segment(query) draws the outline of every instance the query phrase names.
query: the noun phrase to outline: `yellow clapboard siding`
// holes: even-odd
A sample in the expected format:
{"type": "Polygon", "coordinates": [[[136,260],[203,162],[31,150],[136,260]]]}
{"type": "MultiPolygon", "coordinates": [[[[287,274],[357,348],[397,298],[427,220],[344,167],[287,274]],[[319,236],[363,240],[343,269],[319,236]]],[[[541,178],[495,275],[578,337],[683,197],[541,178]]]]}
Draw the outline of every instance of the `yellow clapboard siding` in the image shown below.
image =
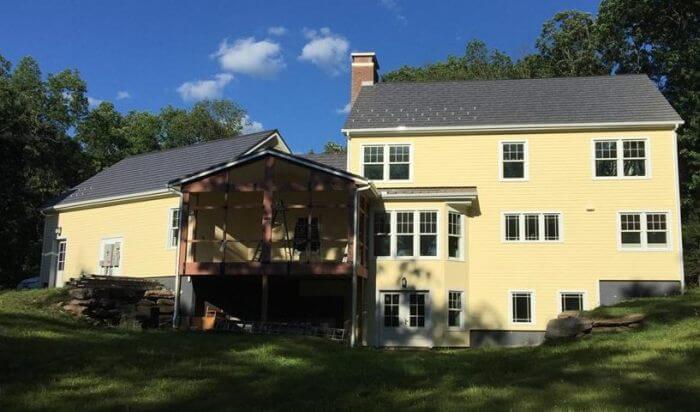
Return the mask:
{"type": "Polygon", "coordinates": [[[101,241],[105,238],[123,237],[121,276],[173,276],[176,271],[176,249],[167,246],[169,218],[169,209],[179,207],[179,196],[169,196],[163,198],[130,202],[93,208],[89,208],[60,212],[58,224],[61,228],[61,234],[67,241],[66,263],[63,279],[59,279],[59,284],[68,279],[83,274],[92,274],[98,271],[101,241]]]}
{"type": "MultiPolygon", "coordinates": [[[[440,261],[420,260],[411,262],[411,272],[399,261],[381,260],[376,263],[377,288],[399,289],[400,272],[410,273],[408,279],[418,288],[431,290],[433,316],[445,316],[447,290],[453,288],[467,290],[467,316],[473,329],[544,330],[548,321],[559,313],[559,291],[584,291],[587,308],[598,306],[598,280],[680,280],[681,272],[678,244],[674,133],[671,129],[657,131],[540,133],[445,136],[402,136],[350,137],[348,147],[350,171],[361,175],[362,146],[368,144],[390,144],[407,143],[412,145],[412,177],[410,182],[375,182],[377,187],[476,186],[480,213],[467,219],[467,262],[463,265],[447,264],[444,254],[440,261]],[[597,180],[593,178],[592,140],[600,138],[646,138],[651,169],[649,178],[630,180],[597,180]],[[630,252],[618,250],[618,211],[668,211],[668,229],[671,251],[630,252]],[[561,226],[563,241],[558,243],[506,243],[502,241],[502,212],[541,211],[562,212],[561,226]],[[499,177],[499,149],[501,141],[527,141],[529,157],[527,181],[502,181],[499,177]],[[532,290],[535,294],[534,323],[530,325],[510,324],[509,295],[510,290],[532,290]]],[[[414,207],[441,208],[440,224],[441,242],[446,242],[447,222],[443,203],[421,202],[414,207]]],[[[455,339],[434,328],[434,345],[451,344],[455,339]]],[[[407,207],[405,202],[383,201],[383,207],[390,209],[407,207]]]]}

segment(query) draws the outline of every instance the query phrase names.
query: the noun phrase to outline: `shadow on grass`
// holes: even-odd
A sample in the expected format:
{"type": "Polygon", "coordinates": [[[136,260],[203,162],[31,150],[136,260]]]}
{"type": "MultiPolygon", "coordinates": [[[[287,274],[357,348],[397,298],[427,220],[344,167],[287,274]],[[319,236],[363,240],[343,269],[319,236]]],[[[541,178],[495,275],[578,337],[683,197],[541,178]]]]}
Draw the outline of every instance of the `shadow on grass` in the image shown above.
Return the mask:
{"type": "Polygon", "coordinates": [[[665,322],[665,326],[653,325],[646,330],[622,335],[601,335],[576,343],[538,348],[385,352],[366,348],[354,350],[319,339],[206,334],[165,331],[145,332],[97,329],[52,312],[0,312],[0,410],[122,410],[331,409],[552,409],[694,409],[700,402],[700,342],[696,339],[700,321],[693,316],[700,300],[676,298],[681,309],[663,302],[645,303],[654,322],[665,322]]]}

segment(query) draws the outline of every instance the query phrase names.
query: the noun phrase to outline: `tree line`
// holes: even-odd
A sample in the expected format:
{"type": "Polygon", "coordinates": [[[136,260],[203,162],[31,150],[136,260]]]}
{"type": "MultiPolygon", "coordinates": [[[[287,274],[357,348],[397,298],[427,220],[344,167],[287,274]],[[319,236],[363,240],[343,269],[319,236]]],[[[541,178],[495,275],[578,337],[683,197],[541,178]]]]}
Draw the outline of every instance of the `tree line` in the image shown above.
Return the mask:
{"type": "Polygon", "coordinates": [[[535,51],[515,60],[499,50],[490,50],[484,42],[475,40],[468,43],[462,56],[448,56],[445,60],[418,67],[405,66],[382,75],[382,81],[418,81],[533,78],[642,73],[648,75],[685,121],[678,131],[685,270],[688,279],[696,283],[700,275],[700,39],[699,5],[697,1],[679,0],[602,0],[597,16],[574,10],[559,12],[543,24],[541,32],[535,43],[535,51]]]}

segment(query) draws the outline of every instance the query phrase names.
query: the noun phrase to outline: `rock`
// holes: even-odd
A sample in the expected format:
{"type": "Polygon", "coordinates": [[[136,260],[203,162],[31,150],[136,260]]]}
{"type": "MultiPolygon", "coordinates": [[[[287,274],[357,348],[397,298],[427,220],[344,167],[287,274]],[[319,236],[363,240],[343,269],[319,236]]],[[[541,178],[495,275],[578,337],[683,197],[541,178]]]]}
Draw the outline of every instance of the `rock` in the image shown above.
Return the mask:
{"type": "Polygon", "coordinates": [[[145,291],[145,292],[143,296],[146,298],[153,298],[157,299],[164,298],[174,298],[174,294],[172,291],[165,289],[152,289],[145,291]]]}
{"type": "Polygon", "coordinates": [[[156,305],[156,303],[150,300],[146,299],[140,299],[136,304],[137,307],[141,306],[146,307],[151,307],[156,305]]]}
{"type": "Polygon", "coordinates": [[[78,299],[82,300],[92,298],[93,294],[91,289],[80,288],[78,289],[70,289],[68,293],[70,297],[74,299],[78,299]]]}
{"type": "Polygon", "coordinates": [[[590,323],[584,322],[581,318],[575,317],[569,317],[567,318],[563,318],[553,319],[548,322],[546,330],[545,337],[548,340],[553,340],[570,339],[582,336],[584,334],[590,332],[591,327],[590,323]]]}
{"type": "Polygon", "coordinates": [[[558,319],[575,318],[581,317],[580,316],[580,312],[576,311],[563,311],[558,315],[558,319]]]}
{"type": "Polygon", "coordinates": [[[85,306],[77,305],[69,303],[70,304],[67,304],[62,307],[65,311],[70,313],[74,315],[80,316],[86,311],[87,307],[85,306]]]}
{"type": "Polygon", "coordinates": [[[629,314],[623,317],[613,318],[593,319],[593,323],[594,327],[605,327],[626,326],[633,323],[640,323],[644,321],[645,317],[643,314],[629,314]]]}
{"type": "Polygon", "coordinates": [[[88,307],[89,306],[93,306],[97,304],[97,300],[93,299],[73,299],[68,302],[68,304],[72,305],[76,305],[88,307]]]}
{"type": "Polygon", "coordinates": [[[593,333],[613,333],[624,332],[629,330],[630,329],[625,326],[597,326],[592,329],[593,333]]]}
{"type": "Polygon", "coordinates": [[[174,311],[174,307],[171,305],[158,305],[159,313],[164,314],[172,314],[174,311]]]}
{"type": "Polygon", "coordinates": [[[156,304],[160,306],[161,305],[169,305],[174,306],[174,299],[171,298],[171,299],[160,298],[156,300],[156,304]]]}

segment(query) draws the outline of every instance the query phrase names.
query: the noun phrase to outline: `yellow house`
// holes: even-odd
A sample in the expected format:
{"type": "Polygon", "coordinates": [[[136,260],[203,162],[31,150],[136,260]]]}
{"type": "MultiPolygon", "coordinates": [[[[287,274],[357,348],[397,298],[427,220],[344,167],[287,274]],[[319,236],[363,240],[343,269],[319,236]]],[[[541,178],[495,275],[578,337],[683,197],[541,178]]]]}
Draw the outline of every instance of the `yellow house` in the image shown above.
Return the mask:
{"type": "Polygon", "coordinates": [[[679,293],[683,285],[676,129],[683,122],[646,75],[569,78],[418,83],[380,83],[375,53],[352,54],[351,111],[342,130],[347,138],[347,154],[294,156],[278,132],[272,131],[126,159],[82,184],[47,209],[42,275],[47,284],[59,286],[68,278],[91,273],[158,278],[179,292],[178,315],[181,321],[201,313],[205,300],[243,319],[275,321],[308,321],[351,329],[351,342],[375,346],[463,346],[539,344],[548,321],[563,311],[590,309],[630,297],[679,293]]]}

